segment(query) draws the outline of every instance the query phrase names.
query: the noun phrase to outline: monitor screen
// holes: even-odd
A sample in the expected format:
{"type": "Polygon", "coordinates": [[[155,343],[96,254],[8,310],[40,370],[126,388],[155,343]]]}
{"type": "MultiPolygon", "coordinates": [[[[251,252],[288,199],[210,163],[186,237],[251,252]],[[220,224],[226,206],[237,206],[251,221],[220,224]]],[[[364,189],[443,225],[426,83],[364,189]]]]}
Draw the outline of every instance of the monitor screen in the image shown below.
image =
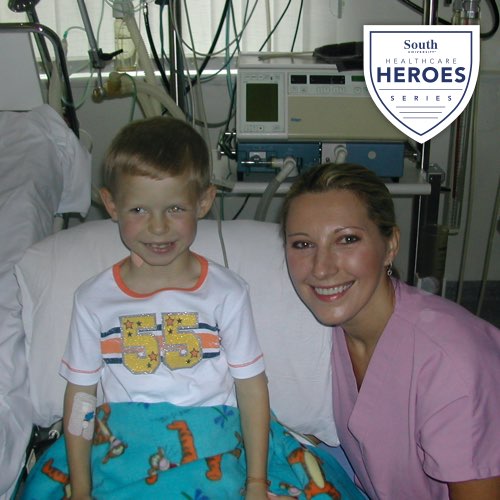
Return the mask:
{"type": "Polygon", "coordinates": [[[246,88],[246,122],[278,122],[278,84],[272,83],[247,83],[246,88]]]}

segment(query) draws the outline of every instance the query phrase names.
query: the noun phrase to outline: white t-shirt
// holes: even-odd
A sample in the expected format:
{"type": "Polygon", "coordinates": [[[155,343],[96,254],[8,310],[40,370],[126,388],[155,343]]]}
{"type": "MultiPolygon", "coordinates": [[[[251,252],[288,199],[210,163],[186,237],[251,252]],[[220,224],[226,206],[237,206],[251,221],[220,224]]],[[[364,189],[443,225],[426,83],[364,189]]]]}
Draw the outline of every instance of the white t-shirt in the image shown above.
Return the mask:
{"type": "Polygon", "coordinates": [[[198,255],[202,270],[199,280],[192,289],[163,289],[148,295],[137,294],[126,287],[120,276],[121,262],[87,281],[76,290],[69,337],[59,373],[73,384],[88,386],[100,381],[104,402],[168,402],[182,406],[236,405],[233,377],[239,379],[250,378],[264,371],[263,355],[258,343],[246,281],[233,272],[198,255]]]}

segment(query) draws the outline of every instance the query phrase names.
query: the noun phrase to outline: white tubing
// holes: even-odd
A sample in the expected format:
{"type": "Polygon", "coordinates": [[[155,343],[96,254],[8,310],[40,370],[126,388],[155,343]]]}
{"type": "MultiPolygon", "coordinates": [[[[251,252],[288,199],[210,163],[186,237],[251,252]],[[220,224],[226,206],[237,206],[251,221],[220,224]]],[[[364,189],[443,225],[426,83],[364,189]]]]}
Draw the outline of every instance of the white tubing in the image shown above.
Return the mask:
{"type": "Polygon", "coordinates": [[[137,92],[136,98],[139,105],[145,118],[153,117],[154,116],[158,116],[153,106],[152,105],[153,101],[149,95],[147,94],[137,92]]]}
{"type": "Polygon", "coordinates": [[[348,154],[346,147],[344,145],[340,145],[335,148],[334,152],[335,156],[334,161],[335,164],[341,164],[345,162],[348,154]]]}
{"type": "Polygon", "coordinates": [[[157,85],[152,85],[131,75],[122,73],[112,72],[107,83],[107,93],[109,97],[122,97],[127,95],[131,95],[136,91],[139,102],[146,116],[153,116],[154,110],[151,106],[152,102],[157,102],[164,106],[167,111],[174,117],[185,121],[186,118],[183,112],[177,105],[173,99],[157,85]],[[144,101],[143,96],[150,96],[149,103],[144,101]]]}
{"type": "MultiPolygon", "coordinates": [[[[266,35],[269,35],[271,31],[271,14],[270,1],[266,0],[265,4],[266,14],[266,35]]],[[[269,37],[269,39],[267,43],[267,47],[268,53],[272,51],[271,41],[272,37],[269,37]]]]}
{"type": "Polygon", "coordinates": [[[170,114],[174,117],[185,121],[186,117],[181,109],[177,105],[173,99],[157,85],[150,85],[149,83],[140,81],[136,81],[136,85],[137,93],[143,93],[149,95],[164,106],[170,114]]]}
{"type": "Polygon", "coordinates": [[[269,183],[260,200],[255,213],[255,220],[260,221],[265,221],[269,207],[273,197],[281,184],[291,175],[297,175],[297,168],[295,159],[288,157],[283,160],[283,166],[275,177],[269,183]]]}
{"type": "MultiPolygon", "coordinates": [[[[144,71],[146,82],[153,86],[158,86],[156,80],[153,66],[138,27],[134,14],[125,14],[123,18],[129,30],[131,37],[137,49],[138,53],[139,66],[144,71]]],[[[152,100],[151,104],[155,115],[161,115],[162,112],[159,100],[152,100]]]]}

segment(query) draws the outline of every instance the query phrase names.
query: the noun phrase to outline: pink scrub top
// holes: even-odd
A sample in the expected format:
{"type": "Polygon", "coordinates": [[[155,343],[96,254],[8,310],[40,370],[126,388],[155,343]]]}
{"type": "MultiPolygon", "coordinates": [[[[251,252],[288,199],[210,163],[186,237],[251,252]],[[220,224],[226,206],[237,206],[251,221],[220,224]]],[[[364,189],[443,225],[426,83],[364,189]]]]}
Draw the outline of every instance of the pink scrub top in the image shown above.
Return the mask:
{"type": "Polygon", "coordinates": [[[478,318],[454,303],[394,280],[396,300],[395,310],[378,342],[359,393],[357,387],[342,328],[334,328],[332,353],[334,415],[341,443],[354,469],[357,481],[370,499],[449,499],[446,483],[500,476],[500,330],[478,318]]]}

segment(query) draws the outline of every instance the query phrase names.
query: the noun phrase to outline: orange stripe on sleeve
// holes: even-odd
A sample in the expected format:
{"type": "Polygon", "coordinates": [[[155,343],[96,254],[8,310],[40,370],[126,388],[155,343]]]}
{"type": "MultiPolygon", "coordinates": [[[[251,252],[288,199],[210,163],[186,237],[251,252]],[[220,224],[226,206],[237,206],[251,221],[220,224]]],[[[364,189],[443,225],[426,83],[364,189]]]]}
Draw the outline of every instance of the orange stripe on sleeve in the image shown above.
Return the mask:
{"type": "Polygon", "coordinates": [[[101,350],[102,354],[112,354],[121,353],[122,351],[122,342],[121,338],[113,338],[107,340],[101,341],[101,350]]]}

